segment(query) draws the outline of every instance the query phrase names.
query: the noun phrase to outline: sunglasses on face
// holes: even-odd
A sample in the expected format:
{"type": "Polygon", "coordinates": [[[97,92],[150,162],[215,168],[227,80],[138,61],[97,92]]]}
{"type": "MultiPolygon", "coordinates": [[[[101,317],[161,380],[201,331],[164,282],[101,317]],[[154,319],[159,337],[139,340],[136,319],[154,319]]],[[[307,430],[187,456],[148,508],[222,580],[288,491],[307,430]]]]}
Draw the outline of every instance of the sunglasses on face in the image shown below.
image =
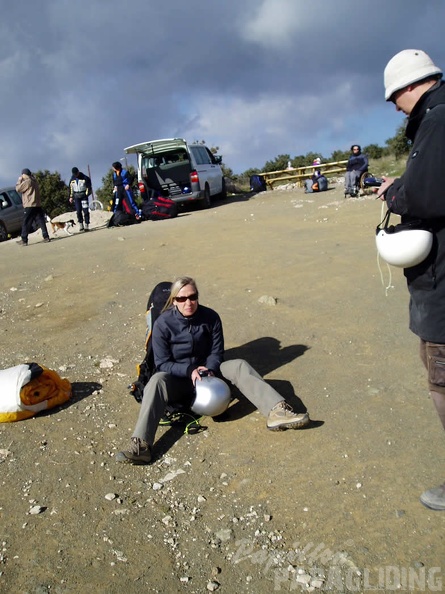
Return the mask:
{"type": "Polygon", "coordinates": [[[180,303],[184,303],[188,300],[192,302],[194,302],[198,300],[198,295],[199,294],[195,293],[187,296],[176,296],[174,300],[180,303]]]}

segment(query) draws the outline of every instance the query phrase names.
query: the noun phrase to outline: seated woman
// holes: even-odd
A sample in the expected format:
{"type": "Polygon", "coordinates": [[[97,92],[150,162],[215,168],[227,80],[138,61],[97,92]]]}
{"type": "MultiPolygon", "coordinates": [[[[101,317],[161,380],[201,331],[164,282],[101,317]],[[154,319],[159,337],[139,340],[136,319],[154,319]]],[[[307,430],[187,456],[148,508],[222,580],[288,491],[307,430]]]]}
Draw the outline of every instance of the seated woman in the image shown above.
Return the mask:
{"type": "Polygon", "coordinates": [[[266,418],[266,427],[271,430],[297,429],[309,425],[309,417],[307,413],[296,414],[280,395],[242,358],[223,362],[224,344],[222,324],[219,315],[213,310],[199,304],[197,286],[195,280],[187,276],[177,278],[172,285],[169,298],[163,311],[154,325],[152,337],[154,357],[157,371],[151,378],[145,388],[138,419],[132,436],[129,450],[120,452],[116,456],[116,461],[134,464],[149,464],[152,457],[152,448],[158,424],[164,413],[167,404],[192,404],[195,383],[201,381],[201,372],[221,377],[236,386],[240,391],[266,418]]]}

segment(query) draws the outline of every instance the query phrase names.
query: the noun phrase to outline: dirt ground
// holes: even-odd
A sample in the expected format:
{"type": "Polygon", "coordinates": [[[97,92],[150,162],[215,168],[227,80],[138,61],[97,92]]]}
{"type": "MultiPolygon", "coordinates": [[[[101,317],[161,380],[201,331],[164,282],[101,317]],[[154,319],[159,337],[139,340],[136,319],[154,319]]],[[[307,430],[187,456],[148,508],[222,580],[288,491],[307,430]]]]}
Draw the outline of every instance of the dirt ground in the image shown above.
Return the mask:
{"type": "Polygon", "coordinates": [[[301,591],[363,592],[372,591],[445,591],[445,513],[429,511],[419,503],[420,492],[444,481],[444,434],[427,393],[425,376],[417,352],[417,338],[408,331],[408,298],[402,271],[378,266],[373,232],[381,217],[381,205],[371,196],[344,200],[341,186],[319,195],[305,195],[302,189],[268,191],[254,196],[233,196],[207,210],[185,209],[175,220],[106,229],[101,218],[93,219],[94,231],[69,237],[60,231],[49,245],[40,242],[39,232],[30,237],[30,246],[22,248],[13,240],[0,244],[0,368],[35,360],[72,381],[74,398],[66,405],[26,421],[0,425],[0,591],[17,594],[70,593],[205,592],[209,591],[259,593],[301,591]],[[187,436],[178,428],[159,428],[153,465],[134,467],[116,463],[113,456],[127,445],[140,407],[126,390],[143,355],[146,301],[154,284],[186,273],[197,278],[202,303],[218,310],[224,323],[227,357],[246,357],[291,403],[308,408],[313,424],[303,431],[267,432],[264,418],[246,402],[235,400],[222,422],[204,419],[205,431],[187,436]],[[36,505],[42,513],[29,514],[36,505]],[[260,298],[273,297],[271,305],[260,298]]]}

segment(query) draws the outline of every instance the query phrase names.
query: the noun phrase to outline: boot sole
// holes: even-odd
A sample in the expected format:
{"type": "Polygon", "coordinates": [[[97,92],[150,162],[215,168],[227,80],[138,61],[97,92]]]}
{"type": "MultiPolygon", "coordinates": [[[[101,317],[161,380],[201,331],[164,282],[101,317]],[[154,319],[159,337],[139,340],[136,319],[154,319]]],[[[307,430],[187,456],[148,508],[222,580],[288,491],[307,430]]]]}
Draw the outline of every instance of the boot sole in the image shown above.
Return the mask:
{"type": "Polygon", "coordinates": [[[435,506],[434,504],[425,502],[420,497],[420,502],[427,508],[436,511],[445,511],[445,505],[443,506],[435,506]]]}
{"type": "Polygon", "coordinates": [[[267,424],[267,429],[273,431],[281,431],[289,429],[300,429],[308,426],[310,422],[309,418],[306,419],[295,423],[282,424],[275,426],[268,426],[267,424]]]}
{"type": "Polygon", "coordinates": [[[115,456],[117,462],[128,464],[137,465],[146,465],[151,463],[152,459],[150,458],[149,460],[137,459],[128,458],[122,451],[115,456]]]}

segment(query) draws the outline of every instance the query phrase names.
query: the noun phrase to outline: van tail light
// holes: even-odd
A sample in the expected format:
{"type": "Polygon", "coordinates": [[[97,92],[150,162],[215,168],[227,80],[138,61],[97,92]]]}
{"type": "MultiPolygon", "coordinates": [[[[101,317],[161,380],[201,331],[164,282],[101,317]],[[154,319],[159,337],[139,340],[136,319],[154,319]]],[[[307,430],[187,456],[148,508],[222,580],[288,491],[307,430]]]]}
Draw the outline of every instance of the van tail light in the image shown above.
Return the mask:
{"type": "Polygon", "coordinates": [[[138,182],[138,187],[141,194],[141,196],[146,194],[146,190],[145,186],[143,182],[138,182]]]}
{"type": "Polygon", "coordinates": [[[196,170],[193,170],[190,175],[190,179],[191,183],[199,183],[199,178],[198,174],[196,170]]]}

